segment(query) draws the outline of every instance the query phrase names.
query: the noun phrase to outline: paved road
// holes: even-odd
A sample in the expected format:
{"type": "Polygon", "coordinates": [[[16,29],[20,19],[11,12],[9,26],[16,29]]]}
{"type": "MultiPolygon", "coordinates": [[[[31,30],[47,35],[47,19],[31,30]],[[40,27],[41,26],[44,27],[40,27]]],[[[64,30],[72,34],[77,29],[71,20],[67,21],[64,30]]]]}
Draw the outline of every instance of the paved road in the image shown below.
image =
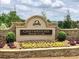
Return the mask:
{"type": "Polygon", "coordinates": [[[47,57],[35,58],[0,58],[1,59],[79,59],[79,56],[75,56],[73,57],[47,57]]]}

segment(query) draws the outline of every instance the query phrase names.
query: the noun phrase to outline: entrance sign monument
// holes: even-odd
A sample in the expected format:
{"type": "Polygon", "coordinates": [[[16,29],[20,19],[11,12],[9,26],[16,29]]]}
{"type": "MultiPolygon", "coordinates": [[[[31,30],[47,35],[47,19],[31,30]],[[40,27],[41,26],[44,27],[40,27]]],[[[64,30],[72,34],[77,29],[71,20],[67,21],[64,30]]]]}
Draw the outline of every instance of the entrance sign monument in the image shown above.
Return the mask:
{"type": "Polygon", "coordinates": [[[41,16],[34,16],[30,17],[27,21],[26,19],[24,27],[16,27],[16,41],[22,41],[35,40],[50,40],[55,41],[55,29],[53,26],[52,28],[48,27],[48,23],[46,19],[45,19],[41,16]]]}

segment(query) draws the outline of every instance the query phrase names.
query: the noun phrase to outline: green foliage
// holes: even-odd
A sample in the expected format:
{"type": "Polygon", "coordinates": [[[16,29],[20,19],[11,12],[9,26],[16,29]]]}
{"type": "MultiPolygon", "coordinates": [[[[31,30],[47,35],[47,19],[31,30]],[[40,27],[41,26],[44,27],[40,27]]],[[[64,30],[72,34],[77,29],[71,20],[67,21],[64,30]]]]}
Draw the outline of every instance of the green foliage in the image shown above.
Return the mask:
{"type": "Polygon", "coordinates": [[[57,36],[58,40],[59,41],[64,41],[66,38],[66,33],[62,31],[61,30],[58,34],[58,38],[57,36]]]}
{"type": "Polygon", "coordinates": [[[77,28],[77,22],[76,21],[72,21],[72,26],[73,28],[77,28]]]}
{"type": "Polygon", "coordinates": [[[62,22],[64,21],[59,21],[58,23],[58,27],[64,29],[76,28],[78,27],[77,24],[77,22],[75,21],[69,20],[71,21],[65,20],[67,21],[62,22]]]}
{"type": "Polygon", "coordinates": [[[66,29],[73,28],[77,28],[77,22],[76,22],[72,20],[71,21],[71,17],[69,12],[68,10],[68,14],[66,16],[64,21],[58,22],[58,26],[61,28],[68,28],[66,29]]]}
{"type": "Polygon", "coordinates": [[[72,28],[72,22],[69,11],[68,12],[68,13],[65,20],[64,19],[63,28],[72,28]]]}
{"type": "Polygon", "coordinates": [[[58,21],[58,27],[63,29],[63,21],[58,21]]]}
{"type": "Polygon", "coordinates": [[[9,14],[9,18],[10,18],[12,22],[21,21],[20,17],[16,14],[16,11],[11,11],[9,14]]]}
{"type": "Polygon", "coordinates": [[[65,22],[64,20],[63,27],[64,28],[72,28],[72,26],[71,21],[67,20],[65,22]]]}
{"type": "Polygon", "coordinates": [[[3,23],[7,24],[7,27],[10,27],[11,26],[11,22],[21,21],[23,19],[19,19],[21,18],[16,14],[16,11],[9,11],[11,12],[7,14],[3,13],[0,15],[0,26],[2,22],[3,23]]]}
{"type": "Polygon", "coordinates": [[[6,37],[7,43],[14,42],[16,38],[15,39],[15,34],[12,32],[8,32],[6,37]]]}
{"type": "Polygon", "coordinates": [[[1,22],[0,30],[7,30],[9,28],[7,28],[6,24],[2,23],[1,22]]]}
{"type": "Polygon", "coordinates": [[[50,23],[52,22],[48,19],[46,20],[50,23]]]}

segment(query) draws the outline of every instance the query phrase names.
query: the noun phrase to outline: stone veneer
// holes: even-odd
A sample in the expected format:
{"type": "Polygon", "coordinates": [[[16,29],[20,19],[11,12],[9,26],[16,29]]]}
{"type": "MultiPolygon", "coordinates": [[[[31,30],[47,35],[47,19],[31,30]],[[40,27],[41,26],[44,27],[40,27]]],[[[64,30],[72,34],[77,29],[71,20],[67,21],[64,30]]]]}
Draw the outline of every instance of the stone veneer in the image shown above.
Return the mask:
{"type": "Polygon", "coordinates": [[[30,49],[0,49],[0,58],[25,58],[38,57],[52,57],[65,56],[78,56],[79,54],[79,46],[75,46],[71,47],[64,47],[50,48],[44,48],[30,49]]]}
{"type": "Polygon", "coordinates": [[[16,41],[28,41],[28,40],[52,40],[52,41],[55,41],[55,36],[56,34],[55,34],[55,31],[56,29],[55,26],[53,27],[53,25],[51,25],[52,23],[50,24],[51,26],[50,27],[48,27],[49,25],[46,19],[43,17],[38,15],[36,15],[29,18],[25,21],[25,24],[23,28],[22,27],[16,27],[16,41]],[[25,35],[21,35],[21,32],[24,33],[25,35]],[[30,32],[28,30],[30,30],[30,32]],[[41,35],[39,33],[41,33],[41,35]],[[29,35],[26,35],[29,34],[29,35]],[[24,31],[24,30],[26,30],[24,31]],[[36,33],[38,33],[36,34],[36,33]],[[50,33],[52,33],[50,34],[50,33]],[[42,35],[42,34],[44,34],[42,35]],[[39,31],[38,31],[39,30],[39,31]],[[46,31],[45,30],[46,30],[46,31]],[[51,31],[51,32],[50,32],[51,31]],[[28,32],[28,33],[27,32],[28,32]],[[26,34],[25,33],[26,33],[26,34]],[[32,34],[32,35],[31,35],[32,34]]]}

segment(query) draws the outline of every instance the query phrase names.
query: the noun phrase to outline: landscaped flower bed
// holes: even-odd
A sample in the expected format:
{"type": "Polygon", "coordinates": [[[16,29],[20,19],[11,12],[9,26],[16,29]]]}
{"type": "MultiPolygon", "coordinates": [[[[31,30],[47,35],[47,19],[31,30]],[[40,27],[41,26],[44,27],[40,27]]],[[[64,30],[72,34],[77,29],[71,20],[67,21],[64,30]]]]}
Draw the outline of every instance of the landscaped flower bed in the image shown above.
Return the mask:
{"type": "Polygon", "coordinates": [[[78,44],[79,44],[79,38],[74,37],[70,37],[68,40],[70,45],[72,46],[78,44]]]}
{"type": "Polygon", "coordinates": [[[65,46],[64,42],[53,42],[55,43],[51,42],[21,42],[20,45],[22,48],[43,48],[56,47],[64,47],[65,46]]]}

